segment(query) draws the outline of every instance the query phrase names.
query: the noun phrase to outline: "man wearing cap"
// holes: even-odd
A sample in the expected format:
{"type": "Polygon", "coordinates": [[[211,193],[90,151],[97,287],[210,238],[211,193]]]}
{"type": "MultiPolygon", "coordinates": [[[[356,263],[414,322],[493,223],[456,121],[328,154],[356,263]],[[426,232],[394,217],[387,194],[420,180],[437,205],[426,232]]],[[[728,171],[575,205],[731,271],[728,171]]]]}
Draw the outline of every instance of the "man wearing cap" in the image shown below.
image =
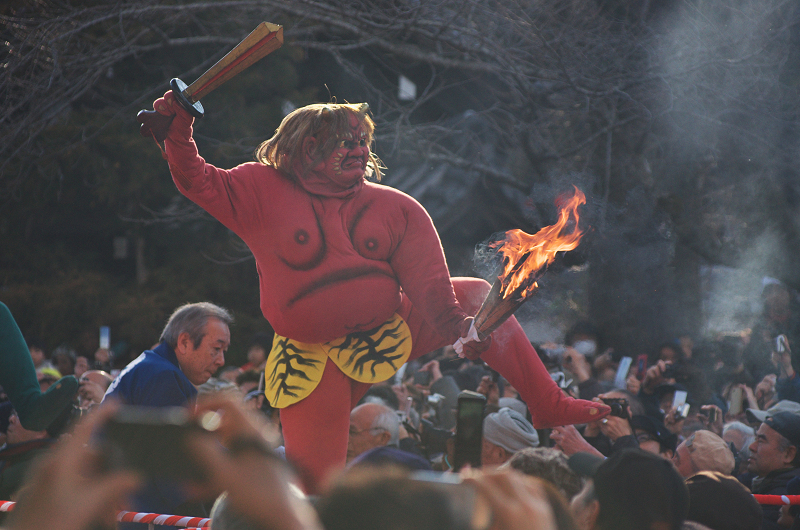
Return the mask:
{"type": "Polygon", "coordinates": [[[688,478],[702,471],[710,471],[730,475],[735,466],[734,455],[723,439],[708,430],[700,430],[695,432],[677,447],[672,460],[677,470],[684,478],[688,478]]]}
{"type": "MultiPolygon", "coordinates": [[[[756,439],[750,446],[751,455],[747,464],[747,470],[755,475],[750,484],[745,483],[754,494],[783,495],[787,493],[787,483],[793,478],[800,475],[798,451],[800,444],[800,416],[790,412],[779,412],[766,418],[756,432],[756,439]]],[[[763,506],[763,530],[778,529],[779,506],[763,506]]]]}
{"type": "Polygon", "coordinates": [[[525,448],[539,446],[539,440],[537,432],[529,421],[518,412],[510,408],[502,408],[497,412],[487,415],[483,423],[483,433],[481,459],[482,466],[496,467],[505,463],[518,451],[525,448]]]}
{"type": "Polygon", "coordinates": [[[776,403],[764,411],[758,409],[750,408],[746,410],[746,416],[749,423],[754,424],[765,421],[768,416],[771,416],[779,412],[790,412],[800,416],[800,403],[789,400],[781,400],[776,403]]]}
{"type": "Polygon", "coordinates": [[[679,530],[686,516],[689,505],[689,493],[683,479],[669,461],[657,455],[638,449],[625,449],[606,459],[587,453],[577,453],[569,458],[569,466],[577,473],[590,478],[581,492],[571,500],[571,509],[580,530],[679,530]]]}

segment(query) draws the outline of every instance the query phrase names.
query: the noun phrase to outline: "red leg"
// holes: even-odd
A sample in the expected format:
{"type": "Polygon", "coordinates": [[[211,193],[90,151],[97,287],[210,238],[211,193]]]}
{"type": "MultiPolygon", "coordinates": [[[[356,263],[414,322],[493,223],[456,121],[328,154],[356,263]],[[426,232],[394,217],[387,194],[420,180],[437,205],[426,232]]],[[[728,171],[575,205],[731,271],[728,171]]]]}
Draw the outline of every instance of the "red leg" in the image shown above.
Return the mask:
{"type": "MultiPolygon", "coordinates": [[[[505,377],[520,394],[531,412],[533,425],[539,429],[598,420],[610,412],[610,408],[606,405],[572,398],[565,395],[550,376],[517,320],[512,316],[492,334],[492,346],[480,356],[488,365],[505,377]]],[[[468,314],[473,315],[477,312],[491,286],[483,280],[472,278],[452,278],[456,295],[462,307],[468,314]]]]}
{"type": "Polygon", "coordinates": [[[321,382],[308,397],[280,411],[287,458],[299,468],[307,494],[317,493],[333,473],[344,468],[346,460],[349,424],[349,415],[351,408],[351,384],[356,382],[344,375],[332,361],[327,361],[321,382]]]}

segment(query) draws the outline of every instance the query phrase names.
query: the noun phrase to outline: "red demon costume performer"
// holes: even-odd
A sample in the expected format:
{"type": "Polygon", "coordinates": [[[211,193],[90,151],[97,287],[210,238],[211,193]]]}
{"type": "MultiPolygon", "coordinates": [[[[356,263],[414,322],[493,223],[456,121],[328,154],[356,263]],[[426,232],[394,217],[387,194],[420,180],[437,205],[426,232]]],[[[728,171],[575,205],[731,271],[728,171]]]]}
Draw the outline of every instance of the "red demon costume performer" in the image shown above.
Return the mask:
{"type": "MultiPolygon", "coordinates": [[[[206,163],[199,155],[192,137],[192,117],[167,94],[153,104],[156,112],[175,116],[166,139],[166,151],[173,178],[179,190],[243,239],[255,257],[260,283],[262,312],[277,333],[266,369],[267,397],[280,411],[287,456],[309,475],[310,489],[329,472],[345,465],[350,411],[371,384],[390,378],[402,364],[467,335],[471,320],[490,288],[485,281],[472,278],[450,278],[438,235],[428,214],[418,202],[400,191],[364,180],[366,175],[380,179],[378,159],[370,152],[374,124],[367,114],[368,105],[316,104],[295,110],[285,118],[273,137],[258,148],[255,161],[225,171],[206,163]]],[[[465,349],[505,376],[528,404],[538,428],[597,420],[609,412],[605,405],[567,398],[551,379],[515,318],[510,319],[493,333],[491,341],[466,343],[465,349]]]]}

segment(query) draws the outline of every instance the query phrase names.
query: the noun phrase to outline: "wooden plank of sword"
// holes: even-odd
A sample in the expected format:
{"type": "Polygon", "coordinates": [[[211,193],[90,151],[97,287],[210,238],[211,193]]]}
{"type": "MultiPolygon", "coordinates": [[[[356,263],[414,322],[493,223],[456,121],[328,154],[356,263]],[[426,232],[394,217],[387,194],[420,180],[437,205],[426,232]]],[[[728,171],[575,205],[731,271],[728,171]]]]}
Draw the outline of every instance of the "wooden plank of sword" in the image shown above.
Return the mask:
{"type": "Polygon", "coordinates": [[[282,26],[266,22],[262,22],[242,41],[182,92],[190,101],[195,102],[199,100],[222,84],[265,56],[281,47],[283,43],[283,30],[282,26]]]}

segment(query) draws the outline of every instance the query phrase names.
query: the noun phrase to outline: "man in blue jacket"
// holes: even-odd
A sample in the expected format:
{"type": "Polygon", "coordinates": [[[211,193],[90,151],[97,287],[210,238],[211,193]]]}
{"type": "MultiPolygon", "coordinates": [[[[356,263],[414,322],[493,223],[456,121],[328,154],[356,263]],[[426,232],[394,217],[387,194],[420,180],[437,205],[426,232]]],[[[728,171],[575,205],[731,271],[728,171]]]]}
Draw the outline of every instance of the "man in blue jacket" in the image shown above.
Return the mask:
{"type": "Polygon", "coordinates": [[[161,407],[185,405],[197,395],[196,387],[206,382],[225,363],[224,356],[230,342],[229,325],[233,319],[227,310],[207,302],[183,305],[175,310],[164,329],[158,347],[144,352],[124,369],[106,392],[106,397],[114,397],[129,405],[161,407]]]}
{"type": "MultiPolygon", "coordinates": [[[[127,366],[109,387],[104,398],[112,397],[127,405],[151,407],[188,406],[197,395],[196,387],[208,381],[225,362],[224,357],[230,342],[229,326],[233,320],[228,310],[207,302],[183,305],[175,310],[165,326],[158,346],[144,352],[127,366]]],[[[132,509],[142,512],[182,515],[207,516],[202,507],[195,503],[187,503],[179,483],[163,480],[150,480],[142,490],[132,500],[132,509]]],[[[120,524],[119,528],[137,528],[142,525],[129,525],[120,524]]]]}

